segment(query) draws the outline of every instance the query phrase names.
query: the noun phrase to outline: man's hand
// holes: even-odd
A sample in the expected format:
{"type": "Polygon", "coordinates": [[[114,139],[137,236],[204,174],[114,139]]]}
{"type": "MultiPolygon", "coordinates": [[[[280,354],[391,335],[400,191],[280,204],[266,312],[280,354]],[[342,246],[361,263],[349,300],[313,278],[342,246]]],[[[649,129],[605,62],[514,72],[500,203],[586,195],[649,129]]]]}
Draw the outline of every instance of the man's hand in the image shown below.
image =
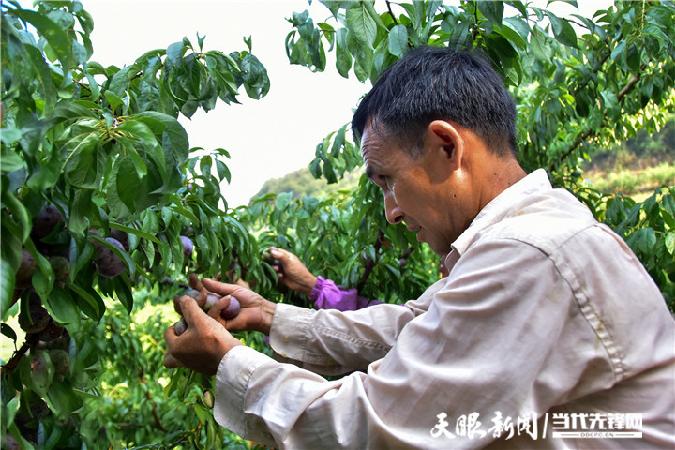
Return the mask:
{"type": "Polygon", "coordinates": [[[265,299],[258,294],[250,290],[239,285],[224,283],[211,279],[203,279],[201,283],[202,288],[209,292],[214,293],[221,296],[221,299],[209,309],[208,315],[216,320],[228,330],[237,331],[260,331],[269,336],[271,324],[276,308],[276,304],[265,299]],[[236,298],[240,305],[240,310],[237,316],[229,320],[221,318],[221,311],[226,310],[230,302],[232,297],[236,298]]]}
{"type": "Polygon", "coordinates": [[[279,263],[273,265],[278,274],[278,278],[281,283],[290,289],[297,292],[301,292],[309,295],[316,283],[317,279],[307,268],[297,256],[287,250],[275,248],[270,248],[269,252],[274,259],[279,263]]]}
{"type": "Polygon", "coordinates": [[[235,346],[243,344],[235,338],[215,320],[202,310],[196,300],[188,296],[182,296],[178,301],[181,312],[187,325],[187,330],[178,337],[172,325],[167,329],[164,335],[168,349],[164,361],[164,365],[169,368],[186,367],[196,371],[211,375],[216,373],[220,362],[224,355],[235,346]]]}

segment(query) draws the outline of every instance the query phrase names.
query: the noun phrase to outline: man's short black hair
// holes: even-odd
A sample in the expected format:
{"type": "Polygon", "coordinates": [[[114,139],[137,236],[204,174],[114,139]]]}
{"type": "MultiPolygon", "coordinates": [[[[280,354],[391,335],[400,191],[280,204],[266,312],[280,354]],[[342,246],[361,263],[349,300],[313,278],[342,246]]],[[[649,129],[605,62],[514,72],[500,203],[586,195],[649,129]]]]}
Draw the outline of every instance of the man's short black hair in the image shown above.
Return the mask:
{"type": "Polygon", "coordinates": [[[421,47],[411,51],[385,71],[361,102],[353,117],[352,126],[356,139],[360,139],[367,124],[378,128],[400,140],[414,157],[421,152],[424,134],[429,123],[434,120],[450,120],[461,126],[472,130],[485,141],[490,151],[499,155],[516,154],[516,110],[514,101],[506,89],[501,78],[486,59],[474,51],[457,51],[445,48],[421,47]]]}

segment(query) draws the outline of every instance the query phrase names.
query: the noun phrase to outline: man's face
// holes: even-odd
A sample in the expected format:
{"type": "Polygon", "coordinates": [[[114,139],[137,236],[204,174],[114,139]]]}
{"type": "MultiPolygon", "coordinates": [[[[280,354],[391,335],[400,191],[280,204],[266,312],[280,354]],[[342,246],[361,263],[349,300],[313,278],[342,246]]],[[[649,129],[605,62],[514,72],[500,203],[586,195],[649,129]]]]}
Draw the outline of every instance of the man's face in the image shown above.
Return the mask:
{"type": "Polygon", "coordinates": [[[444,163],[438,156],[425,149],[421,156],[414,158],[391,139],[386,137],[383,133],[368,126],[364,131],[362,138],[362,151],[366,166],[367,173],[371,181],[381,188],[383,193],[386,219],[393,224],[403,221],[408,229],[416,233],[418,241],[426,241],[437,254],[444,255],[449,251],[451,245],[464,228],[458,229],[457,223],[463,225],[464,221],[457,221],[457,211],[462,211],[452,207],[452,199],[458,196],[452,194],[448,178],[443,170],[439,171],[437,165],[444,163]]]}

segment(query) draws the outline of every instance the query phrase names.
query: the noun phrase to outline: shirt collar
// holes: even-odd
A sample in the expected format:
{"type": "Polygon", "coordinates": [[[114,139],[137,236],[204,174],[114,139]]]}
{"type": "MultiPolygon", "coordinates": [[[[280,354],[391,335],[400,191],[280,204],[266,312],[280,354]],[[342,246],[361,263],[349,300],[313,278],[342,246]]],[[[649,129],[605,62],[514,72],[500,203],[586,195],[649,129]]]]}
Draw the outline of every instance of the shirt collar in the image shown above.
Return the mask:
{"type": "Polygon", "coordinates": [[[475,239],[476,235],[488,227],[502,220],[510,211],[514,203],[535,192],[551,188],[547,173],[544,169],[538,169],[520,180],[516,183],[503,191],[488,203],[478,214],[473,220],[470,225],[454,242],[451,250],[445,259],[445,265],[450,269],[460,254],[463,254],[475,239]]]}

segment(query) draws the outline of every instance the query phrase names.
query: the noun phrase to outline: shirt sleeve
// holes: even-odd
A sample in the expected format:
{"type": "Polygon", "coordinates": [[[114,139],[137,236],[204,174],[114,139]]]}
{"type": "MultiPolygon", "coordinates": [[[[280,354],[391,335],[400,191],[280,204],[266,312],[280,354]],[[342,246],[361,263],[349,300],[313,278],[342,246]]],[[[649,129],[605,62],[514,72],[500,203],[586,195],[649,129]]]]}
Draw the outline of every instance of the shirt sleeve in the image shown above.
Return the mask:
{"type": "Polygon", "coordinates": [[[270,334],[270,346],[282,359],[314,372],[326,375],[336,375],[355,370],[365,370],[370,363],[383,357],[393,346],[402,328],[415,317],[415,310],[405,306],[388,304],[381,304],[353,311],[344,312],[333,309],[314,310],[278,303],[272,323],[270,334]]]}
{"type": "MultiPolygon", "coordinates": [[[[370,365],[367,373],[356,372],[335,381],[327,381],[318,375],[291,365],[281,364],[248,348],[236,347],[223,358],[218,369],[215,416],[218,423],[247,438],[283,448],[443,448],[466,449],[482,448],[495,439],[490,431],[467,438],[465,429],[454,427],[460,417],[479,417],[484,429],[489,427],[488,418],[498,411],[505,416],[538,418],[553,406],[563,403],[572,395],[586,395],[578,384],[581,378],[593,379],[592,390],[608,389],[615,382],[605,350],[599,345],[591,328],[578,314],[571,289],[548,257],[537,248],[511,240],[499,240],[473,246],[458,262],[444,287],[434,295],[430,308],[407,324],[386,356],[370,365]],[[446,414],[446,427],[440,425],[439,414],[446,414]]],[[[376,311],[381,306],[365,309],[376,311]]]]}

